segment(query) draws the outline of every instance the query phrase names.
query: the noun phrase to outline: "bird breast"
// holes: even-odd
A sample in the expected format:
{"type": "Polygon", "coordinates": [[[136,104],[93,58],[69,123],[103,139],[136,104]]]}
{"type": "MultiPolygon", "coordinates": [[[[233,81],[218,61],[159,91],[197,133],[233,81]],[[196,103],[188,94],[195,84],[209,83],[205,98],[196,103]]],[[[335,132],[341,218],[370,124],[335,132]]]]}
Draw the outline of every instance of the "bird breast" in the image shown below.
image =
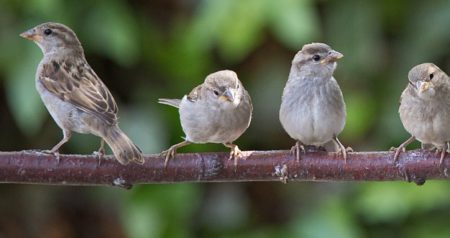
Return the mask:
{"type": "Polygon", "coordinates": [[[345,125],[346,112],[342,94],[336,80],[332,78],[325,80],[318,79],[318,80],[302,78],[290,78],[284,90],[282,100],[280,111],[280,120],[287,133],[293,138],[309,145],[322,145],[330,140],[342,131],[345,125]]]}
{"type": "Polygon", "coordinates": [[[437,100],[435,99],[430,99],[424,100],[416,95],[412,95],[407,89],[403,92],[399,110],[400,118],[406,130],[412,135],[416,137],[419,141],[437,146],[442,146],[445,142],[450,141],[450,98],[441,98],[437,100]]]}
{"type": "Polygon", "coordinates": [[[235,140],[246,130],[249,125],[251,117],[251,108],[247,105],[241,102],[238,106],[231,108],[225,108],[213,103],[207,103],[203,98],[195,101],[189,101],[185,95],[182,100],[179,109],[181,124],[187,140],[196,143],[222,143],[231,142],[235,140]]]}

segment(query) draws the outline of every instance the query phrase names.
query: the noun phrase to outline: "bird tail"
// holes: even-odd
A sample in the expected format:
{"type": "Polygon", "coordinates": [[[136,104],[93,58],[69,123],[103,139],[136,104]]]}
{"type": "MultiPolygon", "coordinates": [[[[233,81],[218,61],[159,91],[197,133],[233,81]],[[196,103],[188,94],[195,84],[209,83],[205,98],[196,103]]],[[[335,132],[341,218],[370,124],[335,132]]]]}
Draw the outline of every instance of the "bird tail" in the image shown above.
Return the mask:
{"type": "Polygon", "coordinates": [[[179,108],[180,102],[181,104],[181,100],[179,99],[171,99],[163,98],[159,98],[158,101],[158,103],[167,105],[172,106],[178,108],[179,108]]]}
{"type": "Polygon", "coordinates": [[[110,147],[114,155],[118,161],[122,164],[127,164],[131,161],[139,164],[143,164],[144,162],[142,151],[124,134],[118,126],[114,126],[107,130],[103,138],[110,147]]]}

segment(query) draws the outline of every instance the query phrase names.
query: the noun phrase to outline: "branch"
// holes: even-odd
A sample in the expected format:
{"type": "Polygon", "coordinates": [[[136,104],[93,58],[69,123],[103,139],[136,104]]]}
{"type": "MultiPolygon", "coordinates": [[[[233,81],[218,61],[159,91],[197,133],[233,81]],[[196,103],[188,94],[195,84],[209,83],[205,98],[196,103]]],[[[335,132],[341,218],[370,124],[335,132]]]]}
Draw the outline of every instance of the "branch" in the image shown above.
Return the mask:
{"type": "Polygon", "coordinates": [[[237,168],[228,158],[229,153],[195,153],[177,154],[175,159],[170,160],[168,167],[164,169],[164,159],[158,155],[145,155],[145,165],[130,164],[125,166],[120,164],[110,156],[106,156],[99,162],[99,158],[94,155],[60,155],[59,163],[54,155],[33,151],[9,152],[0,152],[0,183],[23,183],[65,185],[110,185],[128,188],[135,184],[186,182],[232,182],[265,181],[382,181],[403,180],[412,181],[421,186],[428,179],[448,179],[448,171],[450,164],[445,161],[439,168],[439,155],[431,152],[418,150],[401,153],[397,165],[393,161],[393,152],[355,152],[349,153],[346,165],[341,156],[335,153],[317,152],[302,154],[299,163],[289,151],[250,151],[244,152],[246,160],[239,160],[237,168]]]}

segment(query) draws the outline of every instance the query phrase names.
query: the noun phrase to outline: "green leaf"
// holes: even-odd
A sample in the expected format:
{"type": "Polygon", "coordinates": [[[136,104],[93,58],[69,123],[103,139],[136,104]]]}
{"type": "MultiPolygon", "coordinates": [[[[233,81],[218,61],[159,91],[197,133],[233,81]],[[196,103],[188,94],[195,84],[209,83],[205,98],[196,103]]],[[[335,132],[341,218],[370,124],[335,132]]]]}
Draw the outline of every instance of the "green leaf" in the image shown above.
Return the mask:
{"type": "Polygon", "coordinates": [[[369,223],[388,222],[400,222],[408,218],[411,213],[419,211],[428,211],[437,210],[441,207],[447,206],[450,193],[448,183],[441,181],[431,181],[422,186],[416,186],[413,184],[406,184],[402,182],[378,183],[371,183],[363,186],[361,194],[355,202],[357,209],[369,223]]]}
{"type": "Polygon", "coordinates": [[[246,1],[234,0],[228,1],[203,1],[194,20],[191,36],[192,43],[199,47],[203,48],[203,50],[207,50],[213,46],[217,45],[222,56],[226,59],[233,62],[240,60],[248,54],[253,49],[257,46],[261,39],[261,31],[265,21],[265,10],[267,5],[267,1],[251,0],[246,1]]]}
{"type": "Polygon", "coordinates": [[[38,48],[30,43],[27,47],[26,53],[27,57],[23,57],[21,63],[16,65],[9,70],[6,83],[8,104],[17,123],[22,132],[28,135],[33,135],[38,132],[47,114],[43,104],[35,87],[35,74],[37,66],[42,56],[42,54],[38,48]]]}
{"type": "Polygon", "coordinates": [[[347,119],[345,128],[342,134],[343,137],[351,139],[362,138],[368,131],[373,125],[375,118],[376,104],[371,100],[370,95],[350,91],[345,94],[344,90],[344,94],[347,110],[347,119]]]}
{"type": "Polygon", "coordinates": [[[295,50],[299,50],[303,44],[307,43],[318,36],[320,27],[318,23],[318,17],[312,4],[311,1],[305,0],[283,0],[279,1],[270,1],[270,9],[269,13],[271,26],[277,37],[289,48],[295,50]]]}
{"type": "Polygon", "coordinates": [[[353,237],[361,237],[362,234],[357,225],[356,219],[349,209],[345,209],[344,201],[340,199],[331,199],[328,201],[324,201],[317,210],[311,211],[312,213],[307,215],[303,215],[298,222],[294,224],[293,228],[297,233],[296,237],[336,237],[348,238],[353,237]]]}
{"type": "Polygon", "coordinates": [[[113,59],[119,64],[127,66],[135,63],[139,55],[139,48],[140,42],[138,41],[139,33],[137,26],[138,25],[129,8],[124,5],[122,1],[102,1],[97,3],[96,10],[86,17],[89,24],[87,24],[83,36],[89,40],[90,44],[88,45],[90,50],[97,50],[113,59]]]}

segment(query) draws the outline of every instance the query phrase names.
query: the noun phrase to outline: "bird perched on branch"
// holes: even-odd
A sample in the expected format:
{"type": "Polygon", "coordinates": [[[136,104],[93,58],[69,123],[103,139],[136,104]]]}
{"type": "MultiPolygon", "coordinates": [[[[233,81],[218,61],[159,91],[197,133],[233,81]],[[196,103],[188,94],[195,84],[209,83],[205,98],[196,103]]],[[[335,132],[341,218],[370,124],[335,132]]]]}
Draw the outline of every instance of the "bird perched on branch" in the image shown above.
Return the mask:
{"type": "Polygon", "coordinates": [[[119,128],[117,115],[118,109],[113,97],[106,86],[91,68],[85,58],[83,49],[75,33],[65,25],[49,22],[37,26],[19,35],[35,42],[41,49],[44,55],[38,66],[36,74],[36,88],[47,109],[57,124],[63,131],[64,138],[49,151],[57,155],[59,148],[69,140],[73,132],[88,134],[93,134],[102,138],[99,154],[103,155],[104,151],[103,146],[105,141],[111,148],[117,160],[124,165],[132,161],[140,164],[144,163],[142,152],[119,128]]]}
{"type": "Polygon", "coordinates": [[[328,45],[321,43],[305,44],[300,51],[296,54],[293,60],[288,80],[283,92],[281,106],[279,115],[280,121],[284,129],[291,137],[297,141],[292,150],[295,154],[298,161],[300,157],[300,150],[305,150],[304,146],[309,145],[318,147],[323,146],[329,151],[335,151],[339,150],[342,154],[345,161],[347,157],[346,149],[340,142],[336,136],[344,129],[346,117],[346,109],[341,90],[333,75],[337,65],[336,61],[343,57],[342,54],[332,49],[328,45]]]}
{"type": "Polygon", "coordinates": [[[450,139],[450,79],[441,69],[432,63],[423,63],[412,68],[408,74],[408,84],[403,92],[401,96],[399,110],[400,118],[404,127],[412,136],[396,149],[393,160],[397,161],[399,154],[405,147],[416,139],[422,143],[422,148],[430,147],[426,145],[431,145],[441,152],[440,157],[440,166],[443,162],[450,139]]]}
{"type": "Polygon", "coordinates": [[[243,134],[250,124],[253,109],[251,99],[249,95],[238,78],[235,72],[228,70],[223,70],[208,75],[203,83],[196,87],[187,95],[181,99],[159,99],[159,103],[173,106],[179,108],[181,125],[186,136],[185,141],[174,145],[162,153],[166,155],[165,162],[166,167],[169,160],[174,157],[177,149],[191,143],[221,143],[227,147],[231,148],[230,159],[234,159],[235,166],[242,155],[240,149],[233,142],[243,134]]]}

